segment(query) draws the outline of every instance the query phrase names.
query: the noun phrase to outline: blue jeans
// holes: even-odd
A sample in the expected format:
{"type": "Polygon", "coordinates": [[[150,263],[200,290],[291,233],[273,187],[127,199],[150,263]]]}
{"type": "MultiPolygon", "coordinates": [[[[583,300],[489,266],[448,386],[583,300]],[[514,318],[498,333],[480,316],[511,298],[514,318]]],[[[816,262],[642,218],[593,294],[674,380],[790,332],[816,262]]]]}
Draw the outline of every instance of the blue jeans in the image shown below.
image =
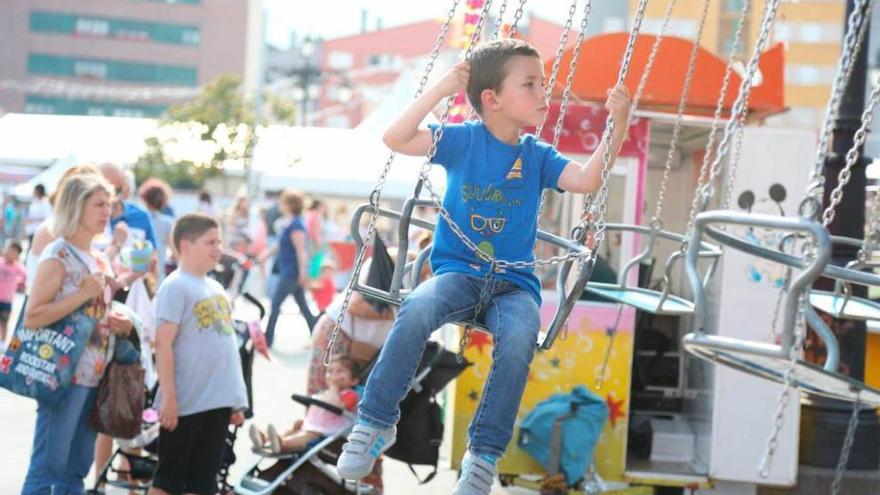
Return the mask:
{"type": "Polygon", "coordinates": [[[281,306],[288,296],[292,295],[299,308],[301,314],[306,321],[310,332],[313,328],[318,318],[311,311],[306,300],[305,295],[304,288],[299,285],[296,275],[282,272],[279,277],[275,291],[272,296],[271,309],[266,331],[266,337],[267,343],[270,347],[274,339],[275,328],[280,312],[281,306]]]}
{"type": "Polygon", "coordinates": [[[95,403],[97,387],[87,387],[71,385],[59,404],[55,408],[38,404],[37,416],[31,457],[28,471],[22,491],[22,495],[51,495],[84,494],[83,480],[87,476],[94,459],[94,449],[97,434],[88,421],[95,403]]]}
{"type": "Polygon", "coordinates": [[[494,343],[492,354],[493,364],[483,390],[481,401],[469,427],[469,450],[474,453],[501,457],[511,438],[521,398],[526,383],[540,325],[538,305],[531,295],[510,282],[493,279],[484,292],[485,279],[458,273],[443,273],[424,282],[405,299],[378,360],[369,377],[364,395],[359,405],[359,418],[366,423],[383,428],[396,424],[400,417],[399,404],[406,394],[430,335],[443,324],[471,319],[481,294],[484,300],[479,320],[492,332],[494,343]]]}

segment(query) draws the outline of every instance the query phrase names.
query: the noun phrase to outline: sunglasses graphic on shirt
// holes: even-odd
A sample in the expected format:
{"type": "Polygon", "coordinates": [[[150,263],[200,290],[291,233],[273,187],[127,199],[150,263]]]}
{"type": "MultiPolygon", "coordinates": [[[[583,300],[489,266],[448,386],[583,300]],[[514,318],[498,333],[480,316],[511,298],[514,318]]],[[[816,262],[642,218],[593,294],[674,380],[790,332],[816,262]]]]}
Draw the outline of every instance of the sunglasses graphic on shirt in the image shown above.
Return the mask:
{"type": "Polygon", "coordinates": [[[470,216],[470,225],[473,230],[482,233],[487,229],[492,233],[496,234],[502,232],[506,223],[506,218],[502,217],[484,217],[478,214],[472,213],[470,216]]]}

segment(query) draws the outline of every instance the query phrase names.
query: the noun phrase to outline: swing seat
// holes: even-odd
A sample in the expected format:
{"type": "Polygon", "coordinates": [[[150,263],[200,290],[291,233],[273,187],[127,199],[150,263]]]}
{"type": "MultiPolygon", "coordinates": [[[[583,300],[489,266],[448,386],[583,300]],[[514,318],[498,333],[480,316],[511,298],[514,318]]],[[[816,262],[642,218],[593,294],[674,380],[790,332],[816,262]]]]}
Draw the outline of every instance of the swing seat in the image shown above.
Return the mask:
{"type": "MultiPolygon", "coordinates": [[[[669,283],[675,263],[682,255],[678,250],[670,256],[665,263],[662,290],[654,290],[646,288],[629,286],[628,282],[630,270],[644,260],[649,259],[659,239],[669,240],[680,244],[686,240],[685,236],[674,232],[633,224],[606,224],[606,231],[630,232],[650,237],[644,250],[626,264],[616,283],[587,282],[586,291],[635,308],[641,311],[657,315],[690,315],[694,313],[694,303],[688,299],[669,293],[669,283]]],[[[717,246],[701,241],[698,258],[711,260],[702,284],[708,283],[721,252],[717,246]]]]}
{"type": "Polygon", "coordinates": [[[880,321],[880,304],[871,300],[854,296],[850,296],[829,291],[821,291],[813,290],[810,295],[809,302],[816,308],[838,319],[865,320],[880,321]]]}
{"type": "MultiPolygon", "coordinates": [[[[758,348],[743,348],[741,341],[720,336],[693,333],[685,336],[683,340],[683,347],[690,353],[705,360],[730,367],[746,373],[782,384],[786,383],[785,375],[790,366],[790,361],[788,357],[775,354],[779,346],[766,344],[750,343],[758,348]],[[766,350],[766,354],[755,352],[759,349],[766,350]]],[[[796,387],[806,394],[847,401],[854,401],[858,398],[861,403],[873,407],[880,407],[880,391],[842,374],[827,370],[812,363],[797,360],[789,380],[792,386],[796,387]]]]}
{"type": "MultiPolygon", "coordinates": [[[[366,297],[399,307],[403,301],[420,282],[419,277],[422,267],[427,261],[430,247],[419,253],[415,262],[408,262],[407,257],[410,227],[414,226],[433,231],[435,227],[434,222],[413,217],[413,212],[418,206],[433,207],[433,201],[410,198],[405,202],[401,211],[379,208],[378,213],[380,217],[398,221],[398,250],[390,289],[386,291],[360,283],[356,278],[352,288],[366,297]],[[408,289],[403,287],[403,279],[409,274],[412,288],[408,289]]],[[[558,298],[556,314],[547,329],[540,331],[536,345],[542,349],[549,349],[564,326],[571,311],[583,291],[594,265],[588,248],[572,240],[566,239],[544,231],[538,230],[537,237],[538,242],[547,242],[570,253],[575,252],[582,256],[585,261],[579,264],[576,279],[566,291],[566,283],[575,263],[570,260],[563,263],[556,281],[557,292],[562,296],[558,298]]],[[[363,246],[364,242],[360,232],[361,220],[364,214],[373,208],[370,204],[362,204],[356,210],[351,221],[351,235],[359,251],[363,246]]],[[[456,324],[489,334],[488,329],[479,322],[469,321],[461,321],[456,324]]]]}
{"type": "Polygon", "coordinates": [[[623,287],[617,284],[601,283],[587,283],[586,291],[635,308],[641,311],[658,315],[689,315],[694,313],[694,303],[681,297],[656,291],[644,288],[634,287],[623,287]]]}
{"type": "MultiPolygon", "coordinates": [[[[810,296],[810,303],[816,308],[836,318],[843,319],[874,321],[880,321],[880,304],[867,298],[852,295],[851,284],[869,285],[880,285],[880,276],[872,272],[865,272],[864,269],[872,270],[880,266],[877,262],[860,261],[856,260],[849,263],[844,267],[832,265],[828,266],[822,275],[835,280],[835,287],[833,291],[823,291],[813,290],[810,296]]],[[[862,249],[864,240],[839,236],[832,236],[831,240],[833,245],[843,245],[855,248],[862,249]]]]}
{"type": "Polygon", "coordinates": [[[815,221],[727,211],[714,211],[699,214],[696,219],[692,241],[687,254],[686,267],[689,282],[695,294],[694,330],[682,339],[683,347],[692,354],[703,359],[783,384],[787,382],[808,394],[850,401],[859,400],[869,404],[880,406],[880,392],[858,381],[837,372],[839,350],[837,340],[811,306],[802,301],[809,296],[810,288],[818,277],[829,272],[840,275],[839,271],[845,269],[828,265],[831,254],[831,240],[825,228],[815,221]],[[781,339],[779,345],[705,334],[706,294],[697,268],[698,250],[696,243],[704,233],[722,244],[753,255],[781,263],[801,271],[793,280],[789,291],[785,298],[781,339]],[[752,244],[725,231],[707,228],[711,224],[728,224],[772,229],[811,235],[816,254],[811,258],[794,256],[752,244]],[[791,356],[795,350],[795,329],[798,325],[802,307],[808,323],[816,330],[828,350],[826,362],[822,368],[799,359],[792,361],[791,356]],[[787,370],[793,367],[793,372],[786,378],[787,370]]]}

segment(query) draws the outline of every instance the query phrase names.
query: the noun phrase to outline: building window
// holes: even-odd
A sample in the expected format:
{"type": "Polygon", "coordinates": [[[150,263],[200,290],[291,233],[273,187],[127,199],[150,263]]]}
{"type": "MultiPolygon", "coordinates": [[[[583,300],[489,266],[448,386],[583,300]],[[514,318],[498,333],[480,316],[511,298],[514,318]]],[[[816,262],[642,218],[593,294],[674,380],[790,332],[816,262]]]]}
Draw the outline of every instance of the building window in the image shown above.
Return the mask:
{"type": "MultiPolygon", "coordinates": [[[[698,23],[690,19],[670,18],[669,22],[667,26],[666,35],[691,39],[695,38],[698,28],[698,23]]],[[[663,19],[644,19],[641,30],[641,32],[648,34],[659,34],[663,24],[663,19]]]]}
{"type": "Polygon", "coordinates": [[[348,52],[335,51],[328,54],[328,65],[331,70],[344,70],[352,68],[354,64],[354,58],[352,53],[348,52]]]}
{"type": "Polygon", "coordinates": [[[790,63],[785,65],[785,78],[786,84],[813,86],[825,86],[833,84],[836,74],[836,67],[815,65],[795,64],[790,63]]]}
{"type": "Polygon", "coordinates": [[[40,54],[31,54],[28,58],[28,73],[34,75],[101,78],[110,81],[136,82],[145,83],[190,86],[196,86],[198,82],[196,67],[127,62],[59,56],[40,54]]]}
{"type": "Polygon", "coordinates": [[[370,54],[367,59],[367,68],[394,70],[400,69],[402,66],[402,59],[400,56],[393,54],[370,54]]]}
{"type": "Polygon", "coordinates": [[[73,115],[107,116],[126,117],[160,117],[168,107],[161,105],[153,105],[133,104],[125,102],[101,101],[48,97],[37,95],[26,95],[25,113],[73,115]]]}
{"type": "Polygon", "coordinates": [[[32,12],[30,16],[30,30],[34,32],[118,39],[133,40],[184,45],[200,45],[200,29],[196,26],[138,21],[91,16],[42,12],[32,12]]]}
{"type": "Polygon", "coordinates": [[[825,44],[827,43],[838,44],[843,35],[843,26],[838,22],[805,22],[783,21],[776,24],[774,34],[777,41],[811,44],[825,44]]]}

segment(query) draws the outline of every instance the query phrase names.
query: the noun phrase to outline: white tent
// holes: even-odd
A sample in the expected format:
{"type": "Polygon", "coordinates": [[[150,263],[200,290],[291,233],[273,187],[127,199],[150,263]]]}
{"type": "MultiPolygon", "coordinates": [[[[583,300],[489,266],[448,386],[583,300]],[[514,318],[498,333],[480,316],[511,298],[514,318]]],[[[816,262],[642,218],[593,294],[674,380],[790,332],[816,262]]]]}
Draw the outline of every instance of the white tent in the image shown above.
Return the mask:
{"type": "Polygon", "coordinates": [[[89,162],[111,161],[121,163],[133,163],[144,150],[144,140],[157,127],[157,121],[153,119],[89,116],[74,116],[19,114],[9,113],[0,118],[0,159],[19,159],[23,158],[55,160],[73,155],[80,161],[89,162]]]}
{"type": "MultiPolygon", "coordinates": [[[[258,143],[254,151],[253,169],[259,178],[260,189],[279,190],[288,186],[313,194],[367,199],[378,179],[390,153],[380,136],[412,99],[416,86],[413,74],[407,70],[397,80],[382,103],[355,129],[269,126],[258,131],[258,143]]],[[[397,155],[383,189],[383,198],[402,200],[412,195],[424,158],[397,155]]],[[[442,194],[445,183],[445,174],[441,167],[434,165],[430,178],[437,191],[442,194]]],[[[433,115],[429,115],[422,124],[436,121],[433,115]]]]}
{"type": "Polygon", "coordinates": [[[79,163],[92,163],[113,162],[123,164],[133,163],[144,150],[144,139],[156,129],[157,121],[152,119],[88,116],[65,116],[9,113],[0,118],[0,162],[44,164],[47,168],[26,182],[15,186],[14,195],[24,198],[30,197],[34,186],[42,182],[50,192],[60,176],[70,167],[79,163]]]}

